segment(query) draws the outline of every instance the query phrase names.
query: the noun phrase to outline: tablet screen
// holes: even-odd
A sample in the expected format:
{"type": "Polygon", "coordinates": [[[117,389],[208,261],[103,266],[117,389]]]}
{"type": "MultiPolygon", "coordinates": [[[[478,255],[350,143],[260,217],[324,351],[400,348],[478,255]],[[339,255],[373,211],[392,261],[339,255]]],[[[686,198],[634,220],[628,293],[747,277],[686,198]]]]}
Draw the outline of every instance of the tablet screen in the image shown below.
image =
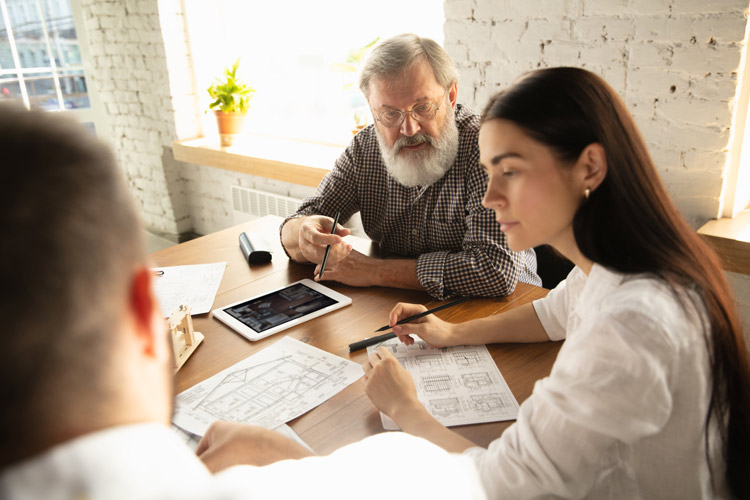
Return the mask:
{"type": "Polygon", "coordinates": [[[314,290],[305,285],[298,283],[285,288],[224,309],[225,312],[256,332],[261,332],[280,325],[337,303],[337,301],[314,290]]]}

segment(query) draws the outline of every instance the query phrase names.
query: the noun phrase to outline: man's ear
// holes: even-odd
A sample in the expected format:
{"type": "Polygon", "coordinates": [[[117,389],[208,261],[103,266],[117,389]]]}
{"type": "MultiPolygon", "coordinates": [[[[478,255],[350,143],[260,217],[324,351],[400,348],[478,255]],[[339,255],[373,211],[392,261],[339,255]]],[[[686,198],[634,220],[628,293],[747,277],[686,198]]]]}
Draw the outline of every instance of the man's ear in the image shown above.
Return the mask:
{"type": "Polygon", "coordinates": [[[457,82],[454,81],[449,88],[449,99],[452,107],[455,108],[457,101],[457,82]]]}
{"type": "Polygon", "coordinates": [[[159,306],[152,289],[153,272],[147,267],[142,265],[133,273],[129,301],[130,315],[135,336],[142,345],[143,352],[147,355],[160,358],[166,356],[164,342],[166,327],[159,306]]]}
{"type": "Polygon", "coordinates": [[[592,143],[585,147],[580,156],[577,163],[581,170],[583,186],[593,192],[607,176],[607,162],[606,153],[603,147],[600,143],[592,143]]]}

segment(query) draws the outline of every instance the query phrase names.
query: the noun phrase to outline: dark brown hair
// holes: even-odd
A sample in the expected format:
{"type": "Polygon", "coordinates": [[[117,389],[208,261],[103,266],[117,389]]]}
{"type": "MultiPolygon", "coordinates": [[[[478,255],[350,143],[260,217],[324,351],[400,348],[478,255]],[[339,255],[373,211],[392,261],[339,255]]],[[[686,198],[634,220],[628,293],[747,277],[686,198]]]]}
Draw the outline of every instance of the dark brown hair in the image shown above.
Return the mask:
{"type": "Polygon", "coordinates": [[[508,120],[521,128],[533,139],[548,146],[563,163],[573,163],[588,144],[600,143],[605,150],[608,168],[606,178],[580,207],[573,221],[576,242],[583,255],[594,262],[623,273],[649,273],[659,276],[675,290],[682,287],[696,287],[705,305],[709,325],[705,334],[711,367],[712,388],[705,430],[707,456],[710,424],[713,418],[719,431],[726,467],[726,478],[732,493],[739,498],[750,498],[750,371],[748,367],[748,354],[729,288],[716,255],[678,213],[661,182],[643,140],[623,102],[610,86],[596,75],[579,68],[549,68],[528,73],[507,90],[493,97],[483,111],[482,122],[494,119],[508,120]]]}
{"type": "Polygon", "coordinates": [[[4,319],[0,348],[0,396],[4,409],[0,414],[0,467],[19,458],[23,451],[38,445],[61,421],[91,418],[92,405],[107,399],[109,393],[105,381],[123,301],[127,300],[131,276],[137,264],[145,262],[139,218],[112,154],[83,126],[53,113],[27,110],[4,102],[0,107],[0,149],[2,153],[0,211],[0,281],[1,285],[0,316],[4,319]]]}

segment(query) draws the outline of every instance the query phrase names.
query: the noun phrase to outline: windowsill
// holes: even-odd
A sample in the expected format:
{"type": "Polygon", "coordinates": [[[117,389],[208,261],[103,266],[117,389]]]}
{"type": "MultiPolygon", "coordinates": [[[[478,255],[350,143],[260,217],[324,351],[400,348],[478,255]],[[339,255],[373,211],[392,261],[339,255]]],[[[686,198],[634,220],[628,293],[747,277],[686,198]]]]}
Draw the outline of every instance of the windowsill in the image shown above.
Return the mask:
{"type": "Polygon", "coordinates": [[[174,142],[172,146],[174,158],[180,161],[234,171],[316,188],[322,179],[332,168],[335,161],[344,150],[344,146],[340,146],[256,135],[248,135],[236,140],[235,145],[228,147],[218,146],[218,139],[200,138],[174,142]]]}
{"type": "Polygon", "coordinates": [[[697,231],[715,249],[722,261],[725,270],[742,274],[750,274],[750,210],[746,210],[733,218],[725,218],[709,221],[697,231]]]}

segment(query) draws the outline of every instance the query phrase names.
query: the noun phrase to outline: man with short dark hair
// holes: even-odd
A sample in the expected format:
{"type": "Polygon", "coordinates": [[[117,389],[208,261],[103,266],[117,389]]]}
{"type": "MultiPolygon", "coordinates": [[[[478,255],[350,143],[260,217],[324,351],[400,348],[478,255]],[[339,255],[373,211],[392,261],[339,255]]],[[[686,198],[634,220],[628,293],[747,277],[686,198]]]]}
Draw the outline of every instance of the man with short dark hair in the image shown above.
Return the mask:
{"type": "MultiPolygon", "coordinates": [[[[321,263],[327,244],[332,246],[322,278],[357,286],[377,285],[423,290],[440,299],[453,295],[504,296],[514,291],[517,280],[541,286],[533,250],[514,252],[510,250],[492,212],[481,205],[487,178],[478,161],[478,116],[457,103],[457,77],[448,53],[433,41],[410,33],[385,40],[375,47],[367,59],[360,77],[360,88],[368,101],[376,122],[358,133],[320,185],[315,195],[303,202],[296,214],[285,221],[281,230],[281,241],[290,257],[299,262],[321,263]],[[364,229],[368,236],[394,258],[378,259],[360,254],[341,238],[350,232],[341,226],[331,235],[332,217],[340,211],[340,220],[346,222],[355,212],[360,212],[364,229]]],[[[316,280],[321,268],[315,267],[316,280]]]]}
{"type": "Polygon", "coordinates": [[[272,431],[253,426],[223,423],[212,426],[197,448],[204,463],[169,429],[173,395],[173,360],[166,325],[152,291],[152,273],[147,264],[138,216],[111,153],[82,127],[59,116],[3,103],[0,107],[0,146],[3,162],[0,172],[0,271],[2,331],[0,357],[0,498],[10,499],[275,498],[313,498],[382,497],[382,488],[371,489],[373,474],[382,475],[386,457],[396,454],[417,477],[394,473],[389,496],[416,496],[426,488],[429,496],[455,497],[466,491],[475,498],[484,498],[475,467],[467,457],[450,455],[426,441],[399,433],[382,434],[343,448],[326,457],[313,457],[305,447],[272,431]],[[418,480],[436,471],[439,477],[453,477],[449,485],[418,480]],[[229,467],[238,464],[271,465],[229,467]]]}

